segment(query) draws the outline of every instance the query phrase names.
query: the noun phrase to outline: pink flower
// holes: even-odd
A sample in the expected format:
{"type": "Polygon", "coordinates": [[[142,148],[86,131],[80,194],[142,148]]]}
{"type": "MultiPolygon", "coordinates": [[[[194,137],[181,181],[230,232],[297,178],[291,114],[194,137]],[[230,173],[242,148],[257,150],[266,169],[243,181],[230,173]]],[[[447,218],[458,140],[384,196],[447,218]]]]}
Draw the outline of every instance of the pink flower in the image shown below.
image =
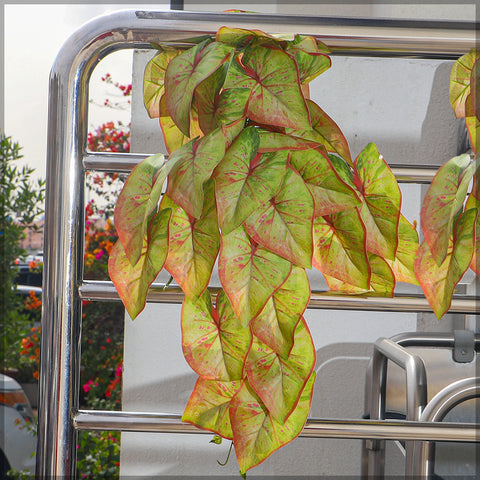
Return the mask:
{"type": "Polygon", "coordinates": [[[104,254],[104,251],[102,250],[100,250],[95,256],[95,257],[98,261],[104,254]]]}

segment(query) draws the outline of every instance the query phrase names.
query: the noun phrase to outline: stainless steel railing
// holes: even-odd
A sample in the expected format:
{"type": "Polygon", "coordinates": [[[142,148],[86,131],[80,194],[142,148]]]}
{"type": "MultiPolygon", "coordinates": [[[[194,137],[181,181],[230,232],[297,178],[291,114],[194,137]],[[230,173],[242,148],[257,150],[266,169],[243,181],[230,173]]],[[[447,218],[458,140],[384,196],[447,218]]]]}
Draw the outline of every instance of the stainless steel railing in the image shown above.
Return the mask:
{"type": "MultiPolygon", "coordinates": [[[[88,99],[88,81],[95,65],[112,51],[128,48],[149,48],[152,41],[183,45],[185,38],[202,34],[212,34],[224,24],[260,29],[272,33],[302,33],[316,36],[330,46],[335,54],[455,59],[475,46],[475,23],[391,21],[250,14],[124,11],[93,20],[68,39],[57,56],[50,75],[47,159],[47,182],[45,228],[42,339],[37,464],[36,474],[40,478],[72,478],[75,474],[76,428],[95,428],[95,422],[108,420],[108,427],[148,429],[152,420],[158,432],[172,422],[179,424],[179,419],[150,418],[146,424],[142,414],[83,412],[78,411],[81,313],[81,298],[113,298],[112,286],[93,284],[83,281],[84,215],[84,178],[86,168],[127,171],[141,159],[141,155],[92,154],[86,151],[88,99]]],[[[437,440],[477,441],[473,425],[440,425],[409,422],[336,421],[312,420],[302,433],[307,436],[328,436],[343,435],[347,438],[375,438],[382,436],[407,439],[426,438],[437,440]]],[[[409,309],[420,312],[428,308],[424,299],[401,300],[391,299],[387,303],[374,299],[336,299],[315,296],[310,305],[320,308],[334,308],[409,309]]],[[[404,175],[406,180],[428,181],[433,172],[428,168],[421,167],[404,175]]],[[[458,299],[454,303],[461,312],[476,313],[474,299],[458,299]]],[[[153,287],[149,300],[158,295],[153,287]]],[[[180,301],[177,291],[173,298],[180,301]]],[[[162,296],[168,298],[169,291],[162,296]]]]}

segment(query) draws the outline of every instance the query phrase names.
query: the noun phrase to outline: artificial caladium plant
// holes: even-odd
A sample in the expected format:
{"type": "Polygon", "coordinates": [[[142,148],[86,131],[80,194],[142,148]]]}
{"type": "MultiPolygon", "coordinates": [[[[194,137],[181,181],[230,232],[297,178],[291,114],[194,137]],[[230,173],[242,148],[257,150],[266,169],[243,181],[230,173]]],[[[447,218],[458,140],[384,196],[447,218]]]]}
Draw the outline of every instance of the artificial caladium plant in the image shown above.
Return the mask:
{"type": "MultiPolygon", "coordinates": [[[[213,38],[208,37],[186,50],[161,45],[145,71],[144,97],[149,116],[159,119],[169,156],[152,155],[133,169],[118,200],[114,218],[119,237],[110,258],[109,273],[132,319],[144,308],[148,287],[164,267],[186,294],[181,314],[182,346],[187,361],[199,377],[182,419],[233,441],[242,475],[300,434],[309,412],[315,375],[315,348],[303,315],[311,295],[306,269],[318,268],[324,275],[332,294],[393,296],[396,281],[420,284],[438,317],[447,311],[455,286],[470,264],[478,246],[475,228],[478,223],[478,189],[468,196],[469,182],[475,177],[476,165],[467,154],[452,159],[441,168],[426,197],[421,217],[425,240],[419,248],[416,228],[401,214],[401,193],[394,175],[374,144],[370,144],[353,160],[347,142],[339,127],[309,96],[308,83],[331,66],[328,48],[312,37],[277,38],[260,31],[222,27],[213,38]],[[216,263],[222,287],[215,299],[207,289],[216,263]]],[[[456,77],[452,81],[452,103],[457,114],[469,115],[474,148],[478,123],[478,103],[473,85],[478,83],[477,53],[472,53],[456,66],[456,77]]]]}

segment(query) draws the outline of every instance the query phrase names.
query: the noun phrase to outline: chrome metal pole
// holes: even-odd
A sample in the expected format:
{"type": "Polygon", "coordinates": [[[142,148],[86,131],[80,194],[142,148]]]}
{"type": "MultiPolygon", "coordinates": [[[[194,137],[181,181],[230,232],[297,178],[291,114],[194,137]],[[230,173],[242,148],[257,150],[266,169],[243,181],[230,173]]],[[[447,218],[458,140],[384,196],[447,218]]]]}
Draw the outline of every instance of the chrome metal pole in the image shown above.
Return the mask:
{"type": "MultiPolygon", "coordinates": [[[[318,291],[312,291],[308,308],[315,309],[355,310],[409,312],[432,312],[431,308],[426,299],[423,295],[398,295],[392,298],[386,297],[373,297],[330,295],[326,292],[318,291]]],[[[86,280],[79,286],[80,296],[83,300],[98,301],[116,301],[120,300],[117,292],[112,282],[106,281],[100,281],[86,280]]],[[[147,301],[158,303],[175,303],[179,304],[183,302],[184,295],[180,288],[175,286],[166,286],[160,283],[153,283],[150,287],[148,292],[147,301]]],[[[449,311],[451,313],[459,313],[480,314],[478,298],[470,296],[454,296],[449,311]]],[[[215,296],[219,289],[215,287],[210,287],[211,294],[215,296]]]]}
{"type": "MultiPolygon", "coordinates": [[[[421,413],[427,402],[427,382],[424,362],[419,356],[411,354],[396,343],[386,338],[380,338],[375,342],[372,363],[371,392],[371,403],[370,418],[375,419],[385,419],[386,376],[388,359],[392,361],[405,370],[406,376],[406,405],[406,418],[410,421],[415,421],[419,419],[421,413]]],[[[384,444],[375,443],[367,445],[368,453],[368,473],[376,478],[383,478],[384,468],[384,444]]],[[[415,445],[413,441],[406,441],[406,475],[409,479],[413,474],[415,445]]]]}
{"type": "MultiPolygon", "coordinates": [[[[101,152],[86,153],[83,159],[83,165],[86,170],[91,170],[115,172],[129,173],[137,164],[149,156],[151,154],[122,153],[101,152]]],[[[413,183],[418,184],[423,183],[427,184],[431,182],[438,169],[438,166],[430,165],[406,165],[390,164],[390,167],[398,182],[403,183],[413,183]]]]}
{"type": "MultiPolygon", "coordinates": [[[[309,419],[300,435],[304,437],[317,438],[341,438],[346,439],[419,440],[431,439],[435,441],[480,442],[476,429],[480,428],[480,424],[433,423],[413,421],[340,420],[314,419],[309,419]]],[[[181,415],[172,414],[82,410],[73,417],[74,427],[80,430],[101,430],[138,432],[211,434],[211,433],[181,421],[181,415]]]]}
{"type": "MultiPolygon", "coordinates": [[[[442,422],[449,411],[459,404],[467,400],[480,397],[480,377],[473,377],[460,380],[449,385],[436,394],[430,401],[423,412],[420,418],[420,422],[442,422]]],[[[435,461],[435,443],[431,440],[417,443],[416,462],[414,473],[415,477],[424,480],[431,480],[433,477],[435,461]]]]}

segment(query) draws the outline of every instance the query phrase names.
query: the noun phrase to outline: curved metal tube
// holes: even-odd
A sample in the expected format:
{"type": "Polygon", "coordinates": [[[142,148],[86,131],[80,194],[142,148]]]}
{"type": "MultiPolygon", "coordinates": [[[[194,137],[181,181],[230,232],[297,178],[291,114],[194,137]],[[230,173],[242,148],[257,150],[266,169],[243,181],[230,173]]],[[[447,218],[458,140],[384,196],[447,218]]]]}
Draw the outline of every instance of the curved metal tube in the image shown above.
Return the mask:
{"type": "MultiPolygon", "coordinates": [[[[480,377],[473,377],[460,380],[449,385],[436,394],[430,401],[420,417],[420,422],[442,422],[449,411],[459,404],[467,400],[480,397],[480,377]]],[[[435,459],[435,444],[432,440],[418,443],[418,448],[416,452],[416,468],[414,474],[416,478],[427,480],[433,478],[435,459]]]]}
{"type": "MultiPolygon", "coordinates": [[[[381,338],[375,342],[372,360],[371,395],[371,404],[370,419],[385,419],[385,406],[387,365],[389,359],[405,370],[407,387],[406,392],[406,418],[410,421],[415,421],[419,419],[421,413],[427,402],[427,383],[425,366],[423,361],[419,356],[411,354],[401,346],[389,339],[381,338]]],[[[378,445],[374,445],[368,450],[367,471],[376,478],[383,476],[384,466],[384,449],[378,445]]],[[[406,444],[406,476],[410,477],[413,473],[414,450],[415,444],[409,440],[406,444]]]]}

